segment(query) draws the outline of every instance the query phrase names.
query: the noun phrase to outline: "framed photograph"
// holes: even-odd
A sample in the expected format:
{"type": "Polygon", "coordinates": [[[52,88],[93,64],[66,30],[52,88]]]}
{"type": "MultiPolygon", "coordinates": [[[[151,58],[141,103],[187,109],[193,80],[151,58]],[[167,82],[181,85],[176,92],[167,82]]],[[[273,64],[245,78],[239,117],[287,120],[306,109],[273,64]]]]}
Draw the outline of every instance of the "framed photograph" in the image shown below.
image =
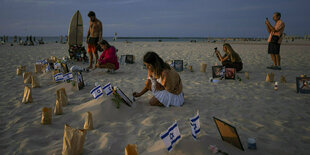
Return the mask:
{"type": "Polygon", "coordinates": [[[126,55],[126,57],[125,62],[129,64],[133,64],[134,62],[134,56],[132,55],[126,55]]]}
{"type": "Polygon", "coordinates": [[[179,72],[183,71],[183,60],[173,60],[173,66],[176,71],[179,72]]]}
{"type": "Polygon", "coordinates": [[[120,60],[119,58],[119,63],[122,65],[126,63],[126,55],[121,55],[120,60]]]}
{"type": "Polygon", "coordinates": [[[310,77],[296,77],[296,83],[297,93],[301,93],[310,94],[310,77]]]}
{"type": "Polygon", "coordinates": [[[123,93],[123,91],[119,88],[117,88],[116,92],[120,95],[124,102],[124,103],[130,107],[132,106],[130,105],[134,102],[133,101],[129,99],[125,93],[123,93]]]}
{"type": "Polygon", "coordinates": [[[213,117],[215,123],[223,141],[225,141],[229,143],[243,151],[244,151],[244,149],[241,142],[238,134],[236,128],[229,124],[215,117],[213,117]]]}
{"type": "Polygon", "coordinates": [[[225,74],[225,67],[223,66],[212,66],[212,74],[213,78],[224,78],[225,74]]]}
{"type": "Polygon", "coordinates": [[[78,90],[80,90],[85,86],[84,83],[83,77],[81,72],[76,72],[76,76],[77,86],[78,90]]]}
{"type": "Polygon", "coordinates": [[[234,68],[225,68],[225,79],[233,79],[234,81],[236,74],[236,69],[234,68]]]}

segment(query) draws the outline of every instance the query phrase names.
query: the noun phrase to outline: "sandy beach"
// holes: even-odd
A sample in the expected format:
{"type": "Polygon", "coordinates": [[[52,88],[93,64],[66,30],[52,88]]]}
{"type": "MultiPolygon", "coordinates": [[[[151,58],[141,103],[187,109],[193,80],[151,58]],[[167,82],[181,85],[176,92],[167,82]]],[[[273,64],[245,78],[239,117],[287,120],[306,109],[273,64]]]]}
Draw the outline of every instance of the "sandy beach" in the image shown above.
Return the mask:
{"type": "MultiPolygon", "coordinates": [[[[68,46],[64,44],[51,43],[37,46],[24,46],[4,44],[0,46],[0,80],[1,87],[0,112],[0,154],[61,154],[64,134],[64,125],[68,124],[72,127],[82,129],[88,111],[92,112],[94,123],[94,130],[88,131],[84,145],[84,154],[124,154],[124,149],[127,144],[137,144],[138,154],[185,154],[197,155],[213,154],[208,149],[208,145],[215,145],[223,151],[233,155],[248,154],[288,154],[310,154],[310,94],[296,94],[296,77],[302,74],[310,75],[310,48],[310,41],[295,41],[295,43],[285,43],[281,46],[282,70],[269,70],[265,67],[271,65],[271,59],[267,52],[267,42],[254,43],[240,42],[231,44],[235,51],[238,52],[244,64],[244,69],[237,75],[243,80],[222,80],[217,83],[210,83],[209,79],[212,75],[211,66],[219,63],[213,53],[216,46],[223,55],[222,43],[215,43],[199,42],[195,43],[185,42],[109,42],[118,49],[118,56],[125,54],[133,54],[136,59],[134,64],[121,65],[119,70],[112,74],[106,73],[105,69],[97,69],[83,74],[86,87],[79,91],[72,89],[72,83],[54,83],[50,73],[36,74],[40,82],[41,87],[32,89],[33,102],[29,104],[21,104],[25,85],[22,76],[16,76],[16,69],[18,65],[26,65],[28,71],[34,72],[34,65],[36,61],[54,56],[61,58],[68,55],[68,46]],[[129,107],[122,103],[118,110],[110,97],[105,95],[95,100],[89,91],[95,87],[95,82],[104,85],[109,83],[120,88],[129,96],[134,91],[140,91],[144,86],[147,74],[147,70],[143,68],[142,56],[148,51],[155,51],[165,60],[182,60],[187,64],[193,66],[194,73],[186,69],[179,73],[183,83],[183,91],[185,95],[185,104],[181,107],[172,107],[166,108],[149,106],[148,101],[152,96],[150,92],[137,99],[133,106],[129,107]],[[54,108],[56,101],[56,90],[65,87],[68,95],[69,105],[63,108],[63,115],[53,115],[52,125],[40,125],[43,106],[54,108]],[[223,120],[236,127],[245,151],[240,150],[222,140],[213,120],[214,116],[223,120]],[[169,153],[159,135],[177,120],[182,138],[174,147],[169,153]],[[195,115],[198,109],[200,114],[201,131],[196,142],[192,139],[189,119],[195,115]],[[265,82],[266,74],[271,72],[275,73],[275,81],[279,82],[278,91],[274,91],[274,84],[265,82]],[[257,150],[247,150],[247,140],[250,136],[256,138],[257,150]],[[201,63],[207,63],[207,69],[205,73],[199,71],[201,63]],[[285,76],[287,83],[279,83],[280,76],[285,76]],[[245,79],[244,72],[249,72],[250,80],[245,79]]],[[[88,63],[74,62],[67,65],[69,66],[76,65],[87,67],[88,63]]]]}

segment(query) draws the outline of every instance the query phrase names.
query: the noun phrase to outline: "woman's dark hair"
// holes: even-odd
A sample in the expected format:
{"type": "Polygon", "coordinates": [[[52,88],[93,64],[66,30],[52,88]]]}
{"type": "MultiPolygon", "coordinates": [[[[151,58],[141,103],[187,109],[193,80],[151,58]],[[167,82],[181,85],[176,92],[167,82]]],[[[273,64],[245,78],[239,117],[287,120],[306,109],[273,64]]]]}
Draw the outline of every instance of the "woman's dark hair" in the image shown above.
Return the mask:
{"type": "Polygon", "coordinates": [[[146,63],[151,64],[154,69],[155,75],[160,76],[161,76],[162,73],[164,69],[169,69],[170,71],[170,65],[166,63],[162,60],[163,59],[159,57],[157,53],[150,51],[151,52],[147,52],[144,56],[143,61],[146,63]]]}
{"type": "Polygon", "coordinates": [[[95,16],[95,12],[91,11],[88,13],[88,17],[95,16]]]}
{"type": "Polygon", "coordinates": [[[108,46],[107,47],[107,49],[111,47],[111,45],[105,40],[103,40],[99,42],[99,44],[104,45],[108,46]]]}

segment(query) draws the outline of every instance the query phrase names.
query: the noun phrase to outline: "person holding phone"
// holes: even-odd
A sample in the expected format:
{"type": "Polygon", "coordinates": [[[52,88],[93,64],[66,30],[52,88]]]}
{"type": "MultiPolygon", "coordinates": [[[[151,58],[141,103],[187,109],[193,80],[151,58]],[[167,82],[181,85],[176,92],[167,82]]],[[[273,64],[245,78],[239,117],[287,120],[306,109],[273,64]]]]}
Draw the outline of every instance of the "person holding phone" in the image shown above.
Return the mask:
{"type": "Polygon", "coordinates": [[[243,64],[241,59],[238,53],[234,51],[230,44],[226,43],[224,44],[223,45],[223,50],[225,53],[226,54],[222,56],[219,51],[215,47],[215,52],[217,57],[220,62],[221,60],[222,65],[226,67],[227,68],[235,68],[237,72],[241,71],[243,68],[243,64]]]}
{"type": "Polygon", "coordinates": [[[266,24],[268,33],[269,33],[268,44],[268,54],[270,54],[273,62],[273,65],[267,67],[268,69],[281,70],[280,59],[281,61],[280,52],[280,47],[282,40],[284,36],[283,34],[285,26],[284,22],[280,19],[281,17],[281,13],[277,12],[276,11],[273,15],[273,19],[276,23],[275,22],[275,26],[272,26],[269,21],[267,17],[265,23],[266,24]]]}

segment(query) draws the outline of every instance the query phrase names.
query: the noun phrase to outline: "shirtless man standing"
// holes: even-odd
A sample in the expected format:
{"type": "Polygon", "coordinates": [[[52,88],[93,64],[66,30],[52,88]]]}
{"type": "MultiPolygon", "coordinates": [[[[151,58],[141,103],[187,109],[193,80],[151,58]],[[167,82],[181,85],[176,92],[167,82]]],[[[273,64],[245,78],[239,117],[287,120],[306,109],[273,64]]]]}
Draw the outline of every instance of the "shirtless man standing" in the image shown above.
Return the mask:
{"type": "Polygon", "coordinates": [[[97,46],[99,41],[102,40],[102,25],[101,21],[97,19],[95,13],[92,11],[91,10],[88,14],[88,16],[90,19],[89,23],[89,27],[87,35],[86,41],[88,45],[89,62],[89,66],[88,69],[91,69],[92,67],[93,54],[95,57],[95,64],[97,64],[98,58],[97,46]]]}

